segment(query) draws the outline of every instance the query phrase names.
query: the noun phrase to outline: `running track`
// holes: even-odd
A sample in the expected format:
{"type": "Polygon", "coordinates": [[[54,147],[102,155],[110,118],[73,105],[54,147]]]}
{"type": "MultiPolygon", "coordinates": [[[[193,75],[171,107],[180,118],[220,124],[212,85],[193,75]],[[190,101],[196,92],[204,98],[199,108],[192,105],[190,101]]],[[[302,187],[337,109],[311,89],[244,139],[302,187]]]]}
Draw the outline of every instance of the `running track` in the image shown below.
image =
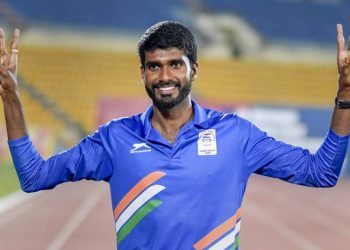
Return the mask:
{"type": "MultiPolygon", "coordinates": [[[[282,250],[299,249],[315,250],[320,249],[349,249],[350,241],[350,180],[341,182],[333,189],[318,189],[301,187],[258,176],[253,176],[250,181],[243,206],[241,236],[241,249],[245,250],[284,249],[282,250]]],[[[0,213],[0,249],[15,250],[65,249],[70,250],[82,249],[86,250],[95,249],[115,249],[114,226],[107,183],[81,182],[79,183],[69,183],[59,186],[55,190],[42,192],[11,209],[0,213]]]]}

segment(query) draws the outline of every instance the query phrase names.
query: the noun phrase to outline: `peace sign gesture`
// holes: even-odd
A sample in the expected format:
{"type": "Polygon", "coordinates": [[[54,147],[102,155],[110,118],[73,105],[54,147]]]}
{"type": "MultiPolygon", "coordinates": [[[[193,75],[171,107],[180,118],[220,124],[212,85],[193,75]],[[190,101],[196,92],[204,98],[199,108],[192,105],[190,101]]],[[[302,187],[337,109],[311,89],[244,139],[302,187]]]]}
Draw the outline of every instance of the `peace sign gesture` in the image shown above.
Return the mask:
{"type": "Polygon", "coordinates": [[[4,31],[0,27],[0,95],[3,99],[7,96],[11,95],[11,93],[16,93],[17,89],[17,77],[18,55],[18,51],[17,47],[19,42],[20,33],[19,29],[14,29],[13,36],[10,48],[11,50],[9,54],[6,48],[5,37],[4,31]]]}
{"type": "Polygon", "coordinates": [[[345,46],[345,41],[343,33],[343,29],[341,24],[337,24],[337,42],[338,46],[337,61],[339,77],[339,88],[350,88],[350,37],[347,42],[347,46],[345,46]]]}
{"type": "Polygon", "coordinates": [[[2,28],[0,28],[0,63],[7,69],[12,73],[16,75],[17,74],[18,54],[18,47],[20,35],[20,31],[19,29],[15,29],[13,33],[13,36],[10,48],[11,48],[11,50],[9,54],[6,48],[5,37],[5,36],[4,32],[2,28]]]}
{"type": "Polygon", "coordinates": [[[19,96],[17,85],[17,77],[16,77],[18,62],[18,51],[17,47],[19,43],[20,32],[19,29],[14,29],[13,36],[10,48],[11,50],[9,54],[6,48],[5,37],[4,31],[0,27],[0,95],[3,102],[4,107],[4,111],[7,129],[8,137],[9,140],[12,140],[20,138],[28,134],[23,113],[21,102],[19,96]]]}

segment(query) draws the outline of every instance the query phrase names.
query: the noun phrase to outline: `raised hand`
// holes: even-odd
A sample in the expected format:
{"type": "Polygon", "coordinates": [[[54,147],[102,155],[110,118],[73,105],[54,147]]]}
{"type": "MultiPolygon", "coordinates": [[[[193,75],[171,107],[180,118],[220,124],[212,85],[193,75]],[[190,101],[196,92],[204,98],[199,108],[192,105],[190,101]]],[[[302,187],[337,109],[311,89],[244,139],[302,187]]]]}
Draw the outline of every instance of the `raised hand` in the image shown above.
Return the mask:
{"type": "Polygon", "coordinates": [[[16,93],[17,87],[17,78],[16,80],[18,65],[18,47],[20,35],[19,29],[14,29],[13,36],[10,48],[11,50],[9,54],[6,48],[5,37],[4,31],[0,27],[0,94],[3,99],[9,94],[16,93]]]}
{"type": "Polygon", "coordinates": [[[5,37],[5,36],[4,32],[2,28],[0,28],[0,61],[3,66],[9,70],[14,74],[18,73],[17,72],[18,56],[18,47],[20,35],[20,31],[21,30],[17,29],[14,30],[11,44],[10,48],[11,50],[9,54],[6,48],[5,37]]]}
{"type": "Polygon", "coordinates": [[[350,88],[350,37],[346,46],[345,41],[343,33],[343,29],[341,24],[337,24],[337,42],[338,46],[337,61],[339,77],[339,87],[340,89],[344,88],[346,89],[350,88]]]}
{"type": "Polygon", "coordinates": [[[18,139],[24,136],[28,135],[21,103],[19,96],[17,85],[17,78],[16,76],[18,64],[18,50],[17,48],[19,43],[20,31],[17,29],[14,30],[13,36],[10,48],[11,49],[10,53],[7,52],[5,40],[5,35],[3,29],[0,28],[0,95],[2,99],[4,107],[4,111],[6,123],[8,138],[10,140],[18,139]]]}

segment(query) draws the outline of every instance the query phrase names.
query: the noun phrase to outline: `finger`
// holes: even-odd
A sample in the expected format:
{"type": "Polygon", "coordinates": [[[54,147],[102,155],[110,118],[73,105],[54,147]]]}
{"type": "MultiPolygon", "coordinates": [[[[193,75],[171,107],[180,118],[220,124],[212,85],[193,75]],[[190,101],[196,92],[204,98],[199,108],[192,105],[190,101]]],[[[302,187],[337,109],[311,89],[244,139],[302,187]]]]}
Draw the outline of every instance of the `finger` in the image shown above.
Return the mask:
{"type": "Polygon", "coordinates": [[[6,75],[7,71],[5,67],[1,64],[0,65],[0,75],[2,76],[6,75]]]}
{"type": "Polygon", "coordinates": [[[2,85],[4,80],[6,70],[5,67],[3,67],[0,63],[0,85],[2,85]]]}
{"type": "Polygon", "coordinates": [[[0,56],[7,54],[6,47],[5,38],[5,34],[3,29],[1,27],[0,29],[0,56]]]}
{"type": "Polygon", "coordinates": [[[18,53],[18,47],[20,36],[20,30],[16,28],[13,33],[13,38],[11,44],[11,54],[14,53],[18,53]]]}
{"type": "Polygon", "coordinates": [[[8,70],[4,67],[1,65],[0,66],[0,77],[3,84],[3,80],[8,77],[8,70]]]}
{"type": "Polygon", "coordinates": [[[11,72],[15,71],[16,67],[16,62],[12,62],[8,65],[6,65],[6,68],[11,71],[13,71],[11,72]]]}
{"type": "Polygon", "coordinates": [[[16,58],[11,58],[10,62],[7,66],[6,64],[6,68],[12,72],[16,72],[16,66],[18,62],[17,54],[12,54],[11,56],[16,58]]]}
{"type": "Polygon", "coordinates": [[[7,75],[8,74],[8,70],[7,70],[6,66],[0,64],[0,74],[3,75],[7,75]]]}
{"type": "Polygon", "coordinates": [[[10,55],[6,54],[7,55],[2,55],[0,59],[0,62],[3,67],[7,67],[10,62],[10,55]]]}
{"type": "Polygon", "coordinates": [[[1,65],[0,66],[0,72],[1,84],[3,84],[11,78],[12,81],[16,81],[16,77],[15,73],[12,72],[5,67],[1,65]]]}
{"type": "Polygon", "coordinates": [[[337,24],[337,38],[338,52],[341,52],[345,50],[344,43],[343,29],[341,24],[337,24]]]}

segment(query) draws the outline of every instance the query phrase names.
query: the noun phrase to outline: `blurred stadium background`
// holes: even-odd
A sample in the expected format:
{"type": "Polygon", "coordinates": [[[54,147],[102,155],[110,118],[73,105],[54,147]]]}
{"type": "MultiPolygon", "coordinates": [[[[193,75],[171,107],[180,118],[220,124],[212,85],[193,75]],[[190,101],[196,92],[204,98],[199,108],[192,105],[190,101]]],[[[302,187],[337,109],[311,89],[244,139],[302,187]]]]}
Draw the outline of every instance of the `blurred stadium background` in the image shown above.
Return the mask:
{"type": "MultiPolygon", "coordinates": [[[[218,0],[189,0],[157,1],[67,0],[56,1],[36,0],[0,0],[0,25],[5,28],[8,41],[14,27],[21,28],[19,83],[21,96],[30,133],[38,149],[45,157],[69,147],[110,119],[141,112],[150,104],[139,76],[139,64],[136,48],[139,38],[147,27],[161,20],[178,20],[193,30],[200,47],[199,52],[200,75],[194,86],[194,99],[204,105],[229,112],[236,112],[252,121],[278,139],[309,148],[313,151],[317,149],[328,129],[337,87],[335,25],[342,22],[345,31],[350,31],[350,2],[346,0],[218,0]]],[[[19,188],[8,151],[4,115],[0,113],[0,163],[0,197],[19,188]]],[[[342,176],[350,175],[350,166],[347,159],[342,176]]]]}

